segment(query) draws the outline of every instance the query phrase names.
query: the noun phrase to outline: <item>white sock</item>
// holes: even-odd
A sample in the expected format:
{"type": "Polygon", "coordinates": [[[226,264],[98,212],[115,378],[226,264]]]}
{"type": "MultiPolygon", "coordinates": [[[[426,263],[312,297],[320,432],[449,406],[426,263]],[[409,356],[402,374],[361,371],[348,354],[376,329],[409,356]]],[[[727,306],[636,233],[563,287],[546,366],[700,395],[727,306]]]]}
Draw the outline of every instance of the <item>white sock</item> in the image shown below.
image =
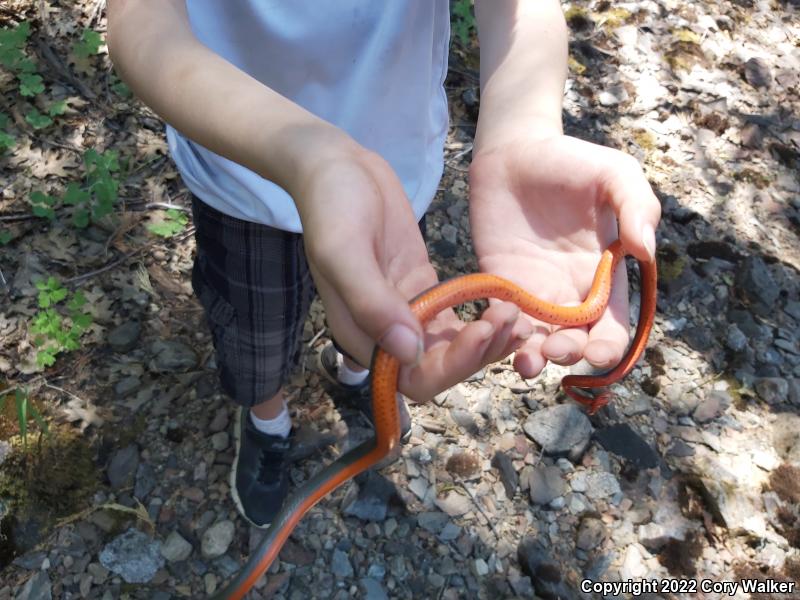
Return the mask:
{"type": "Polygon", "coordinates": [[[366,380],[369,374],[369,370],[363,369],[356,371],[349,368],[345,363],[341,354],[339,354],[337,358],[337,377],[340,383],[352,386],[361,384],[366,380]]]}
{"type": "Polygon", "coordinates": [[[288,409],[284,400],[282,410],[279,415],[272,419],[261,419],[250,411],[250,416],[255,427],[260,431],[269,435],[278,436],[285,438],[290,434],[292,424],[288,409]]]}

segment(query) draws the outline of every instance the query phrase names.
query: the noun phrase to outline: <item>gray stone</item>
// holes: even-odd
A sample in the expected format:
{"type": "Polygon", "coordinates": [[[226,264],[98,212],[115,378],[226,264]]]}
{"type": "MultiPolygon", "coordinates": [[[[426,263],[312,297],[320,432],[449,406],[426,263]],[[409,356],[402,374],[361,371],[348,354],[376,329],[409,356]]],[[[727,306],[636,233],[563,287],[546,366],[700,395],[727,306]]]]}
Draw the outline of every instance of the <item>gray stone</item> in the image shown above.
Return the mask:
{"type": "Polygon", "coordinates": [[[17,597],[17,600],[52,600],[52,594],[51,583],[47,571],[38,571],[35,575],[28,580],[17,597]]]}
{"type": "Polygon", "coordinates": [[[223,406],[216,410],[213,418],[208,427],[210,432],[214,433],[223,431],[227,429],[229,421],[228,408],[223,406]]]}
{"type": "Polygon", "coordinates": [[[770,69],[765,60],[757,57],[749,59],[744,65],[744,73],[746,81],[755,88],[770,88],[772,81],[772,74],[770,69]]]}
{"type": "Polygon", "coordinates": [[[137,321],[128,321],[111,330],[108,334],[107,339],[108,343],[115,352],[124,353],[128,352],[135,347],[141,332],[141,324],[137,321]]]}
{"type": "Polygon", "coordinates": [[[584,493],[589,499],[600,499],[615,495],[621,491],[617,480],[611,473],[603,472],[597,472],[579,471],[574,474],[570,483],[573,491],[584,493]]]}
{"type": "Polygon", "coordinates": [[[121,577],[128,583],[147,583],[154,577],[156,572],[165,564],[160,552],[160,544],[139,530],[132,528],[111,541],[100,553],[99,559],[102,566],[121,577]]]}
{"type": "Polygon", "coordinates": [[[367,521],[384,521],[387,516],[390,501],[396,496],[397,491],[393,483],[375,471],[370,471],[357,477],[358,493],[354,500],[344,508],[344,515],[351,516],[367,521]]]}
{"type": "MultiPolygon", "coordinates": [[[[760,257],[752,256],[742,261],[736,273],[735,283],[737,291],[750,305],[751,310],[761,316],[767,316],[774,310],[780,294],[780,288],[776,283],[768,267],[760,257]]],[[[748,332],[742,329],[745,334],[748,332]]]]}
{"type": "Polygon", "coordinates": [[[469,511],[472,505],[470,499],[464,495],[455,491],[451,491],[441,498],[437,498],[434,502],[437,507],[449,516],[459,516],[464,514],[469,511]]]}
{"type": "Polygon", "coordinates": [[[570,403],[551,407],[541,410],[529,416],[523,426],[525,433],[539,444],[546,454],[570,454],[571,458],[580,456],[585,450],[588,445],[593,429],[589,420],[581,409],[574,404],[570,403]]]}
{"type": "Polygon", "coordinates": [[[446,542],[452,541],[458,538],[461,533],[462,528],[458,526],[451,522],[447,522],[438,535],[438,537],[441,541],[446,542]]]}
{"type": "Polygon", "coordinates": [[[212,447],[213,447],[215,451],[220,452],[226,450],[228,447],[230,442],[228,433],[224,431],[220,431],[212,435],[211,438],[212,447]]]}
{"type": "Polygon", "coordinates": [[[621,423],[595,431],[595,437],[605,449],[623,458],[638,469],[649,469],[658,465],[658,456],[648,443],[626,423],[621,423]]]}
{"type": "Polygon", "coordinates": [[[353,568],[346,553],[338,549],[334,549],[331,564],[331,570],[335,576],[342,578],[352,577],[354,574],[353,568]]]}
{"type": "Polygon", "coordinates": [[[762,400],[768,404],[773,405],[783,403],[787,401],[789,397],[789,384],[786,379],[779,377],[764,377],[756,380],[755,385],[755,391],[762,400]]]}
{"type": "Polygon", "coordinates": [[[233,540],[235,532],[235,524],[227,519],[216,523],[207,529],[204,533],[201,540],[201,549],[202,555],[206,558],[214,558],[222,556],[226,552],[233,540]]]}
{"type": "Polygon", "coordinates": [[[359,582],[363,591],[363,598],[366,600],[387,600],[388,596],[384,590],[382,584],[377,580],[370,578],[362,578],[359,582]]]}
{"type": "Polygon", "coordinates": [[[511,458],[505,453],[501,451],[497,451],[492,459],[491,465],[499,471],[501,481],[505,489],[507,498],[513,498],[519,485],[519,477],[513,465],[511,458]]]}
{"type": "Polygon", "coordinates": [[[118,398],[124,398],[136,391],[141,385],[141,380],[136,376],[129,376],[119,380],[115,385],[114,388],[115,393],[118,398]]]}
{"type": "Polygon", "coordinates": [[[117,490],[132,484],[136,473],[139,462],[139,452],[137,444],[130,444],[116,452],[112,457],[108,467],[107,473],[112,489],[117,490]]]}
{"type": "Polygon", "coordinates": [[[582,520],[577,531],[576,544],[577,548],[588,552],[594,550],[602,545],[606,537],[607,533],[605,524],[599,519],[591,517],[587,517],[582,520]]]}
{"type": "Polygon", "coordinates": [[[560,598],[560,600],[577,600],[578,596],[572,588],[563,578],[560,562],[552,558],[544,545],[531,535],[521,541],[517,551],[517,557],[523,572],[531,578],[536,594],[544,598],[560,598]]]}
{"type": "Polygon", "coordinates": [[[176,531],[172,531],[163,544],[161,548],[161,555],[169,562],[174,562],[186,560],[191,555],[192,549],[192,545],[186,540],[176,531]]]}
{"type": "MultiPolygon", "coordinates": [[[[796,406],[800,406],[800,378],[790,378],[788,381],[788,398],[791,403],[796,406]]],[[[0,465],[2,462],[0,459],[0,465]]]]}
{"type": "Polygon", "coordinates": [[[545,505],[564,494],[566,490],[566,486],[561,469],[555,466],[539,466],[534,468],[529,479],[530,483],[530,494],[531,500],[534,504],[545,505]]]}
{"type": "Polygon", "coordinates": [[[450,414],[454,422],[460,427],[471,434],[476,434],[479,428],[475,419],[472,413],[466,410],[456,409],[451,409],[450,414]]]}
{"type": "Polygon", "coordinates": [[[735,323],[731,323],[728,327],[726,334],[725,342],[727,347],[735,352],[741,352],[747,344],[747,338],[735,323]]]}
{"type": "Polygon", "coordinates": [[[731,404],[732,400],[727,392],[719,390],[711,390],[698,405],[693,412],[693,419],[699,423],[705,423],[716,418],[731,404]]]}
{"type": "Polygon", "coordinates": [[[134,496],[141,501],[145,500],[150,493],[154,489],[157,482],[155,472],[152,466],[148,463],[140,463],[137,470],[136,474],[134,490],[134,496]]]}
{"type": "Polygon", "coordinates": [[[182,342],[175,340],[156,340],[152,346],[152,351],[153,357],[149,365],[151,370],[157,372],[184,372],[196,368],[198,364],[198,359],[197,355],[193,349],[182,342]]]}
{"type": "Polygon", "coordinates": [[[449,516],[444,513],[435,511],[434,511],[420,513],[417,517],[418,525],[429,532],[436,534],[442,531],[445,525],[449,520],[449,516]]]}

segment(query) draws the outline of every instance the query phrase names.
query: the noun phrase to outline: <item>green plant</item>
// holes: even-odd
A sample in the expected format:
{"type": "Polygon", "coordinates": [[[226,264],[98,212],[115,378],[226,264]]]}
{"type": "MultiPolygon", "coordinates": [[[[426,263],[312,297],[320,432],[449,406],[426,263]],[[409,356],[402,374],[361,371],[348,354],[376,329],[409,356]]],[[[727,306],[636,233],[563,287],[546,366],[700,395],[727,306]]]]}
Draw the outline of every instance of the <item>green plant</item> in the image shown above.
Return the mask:
{"type": "MultiPolygon", "coordinates": [[[[119,180],[113,175],[121,170],[117,152],[113,151],[99,153],[93,148],[84,153],[85,176],[84,183],[69,182],[62,200],[63,204],[74,207],[72,213],[72,222],[76,227],[85,228],[92,222],[96,222],[112,212],[114,204],[118,196],[119,180]]],[[[34,191],[30,196],[34,215],[52,220],[55,218],[55,209],[58,202],[58,197],[47,195],[40,191],[34,191]]],[[[61,102],[51,106],[51,111],[65,111],[65,103],[61,102]]]]}
{"type": "Polygon", "coordinates": [[[90,56],[98,54],[100,48],[103,44],[102,36],[96,31],[89,29],[84,29],[80,41],[75,43],[73,46],[73,51],[76,56],[82,58],[89,58],[90,56]]]}
{"type": "Polygon", "coordinates": [[[30,22],[24,21],[13,28],[6,28],[0,29],[0,65],[6,68],[16,74],[21,73],[31,73],[35,71],[35,64],[26,55],[24,51],[30,31],[30,22]]]}
{"type": "Polygon", "coordinates": [[[157,235],[164,237],[170,237],[183,230],[188,222],[188,216],[182,211],[174,209],[168,209],[163,220],[158,223],[152,223],[147,226],[148,230],[157,235]]]}
{"type": "MultiPolygon", "coordinates": [[[[28,422],[31,417],[35,420],[44,434],[49,435],[49,429],[47,424],[44,420],[41,415],[30,400],[29,395],[26,389],[16,388],[14,391],[14,399],[16,407],[16,413],[19,430],[25,447],[27,448],[28,422]]],[[[6,400],[9,394],[8,392],[0,392],[0,413],[4,413],[6,400]]]]}
{"type": "Polygon", "coordinates": [[[0,154],[5,150],[9,149],[15,145],[15,138],[4,129],[8,126],[8,116],[4,113],[0,113],[0,154]]]}
{"type": "Polygon", "coordinates": [[[122,81],[113,73],[109,76],[109,82],[111,90],[121,97],[126,99],[132,97],[132,93],[129,87],[122,81]]]}
{"type": "Polygon", "coordinates": [[[93,321],[91,315],[82,311],[86,303],[86,299],[80,291],[74,292],[65,305],[67,316],[62,315],[57,309],[62,302],[68,298],[69,293],[56,278],[50,277],[46,280],[35,283],[39,292],[38,303],[41,310],[34,316],[30,331],[35,335],[33,342],[38,349],[36,359],[38,366],[50,366],[55,363],[56,356],[62,352],[80,348],[79,339],[93,321]]]}
{"type": "Polygon", "coordinates": [[[462,46],[468,46],[471,38],[472,32],[476,29],[475,20],[472,8],[473,4],[473,0],[454,0],[451,4],[451,28],[454,39],[458,41],[462,46]]]}
{"type": "Polygon", "coordinates": [[[11,232],[4,230],[0,230],[0,246],[2,246],[8,244],[13,238],[13,236],[11,232]]]}

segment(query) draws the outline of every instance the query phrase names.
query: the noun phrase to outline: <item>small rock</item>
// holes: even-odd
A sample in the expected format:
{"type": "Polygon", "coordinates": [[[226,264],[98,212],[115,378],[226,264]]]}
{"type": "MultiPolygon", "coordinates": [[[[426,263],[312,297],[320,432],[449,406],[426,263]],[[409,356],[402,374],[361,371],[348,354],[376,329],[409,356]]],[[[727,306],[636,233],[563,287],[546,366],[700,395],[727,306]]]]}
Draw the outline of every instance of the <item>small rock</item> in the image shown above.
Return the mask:
{"type": "Polygon", "coordinates": [[[477,423],[473,414],[466,410],[458,409],[451,409],[450,414],[454,422],[460,427],[470,434],[477,434],[479,429],[477,423]]]}
{"type": "Polygon", "coordinates": [[[505,489],[507,498],[513,498],[519,485],[519,477],[513,465],[511,458],[504,452],[498,450],[493,457],[491,465],[499,471],[501,481],[505,489]]]}
{"type": "Polygon", "coordinates": [[[158,570],[164,566],[164,560],[160,552],[160,544],[139,530],[132,528],[111,541],[99,554],[99,559],[102,566],[120,576],[128,583],[146,583],[152,580],[158,570]]]}
{"type": "Polygon", "coordinates": [[[570,454],[572,458],[577,458],[584,452],[589,443],[593,429],[591,423],[582,410],[574,404],[570,403],[551,407],[541,410],[529,416],[523,427],[525,433],[540,445],[546,454],[570,454]]]}
{"type": "Polygon", "coordinates": [[[448,223],[447,223],[442,226],[441,231],[442,238],[453,244],[457,244],[458,231],[456,227],[448,223]]]}
{"type": "Polygon", "coordinates": [[[117,490],[132,484],[136,473],[139,462],[139,452],[137,444],[130,444],[116,452],[112,457],[108,467],[107,474],[112,489],[117,490]]]}
{"type": "Polygon", "coordinates": [[[658,456],[647,442],[627,424],[623,423],[604,428],[595,432],[595,437],[605,449],[623,458],[639,469],[649,469],[658,465],[658,456]]]}
{"type": "Polygon", "coordinates": [[[141,385],[141,380],[136,376],[129,376],[121,379],[114,385],[114,392],[118,398],[124,398],[139,389],[141,385]]]}
{"type": "Polygon", "coordinates": [[[473,571],[477,577],[482,577],[486,576],[489,572],[489,568],[486,562],[481,558],[479,558],[474,561],[473,566],[473,571]]]}
{"type": "Polygon", "coordinates": [[[579,471],[574,474],[570,483],[573,491],[584,493],[589,499],[600,499],[615,495],[621,491],[617,480],[611,473],[603,472],[595,472],[579,471]]]}
{"type": "Polygon", "coordinates": [[[152,344],[152,350],[153,358],[150,362],[149,366],[152,371],[159,372],[184,372],[196,368],[199,362],[197,355],[193,349],[182,342],[175,340],[158,340],[152,344]]]}
{"type": "Polygon", "coordinates": [[[129,321],[118,326],[109,332],[107,338],[107,342],[115,352],[124,353],[128,352],[134,348],[137,342],[141,332],[141,324],[137,321],[129,321]]]}
{"type": "Polygon", "coordinates": [[[533,503],[541,505],[547,505],[556,498],[563,495],[566,490],[566,484],[563,477],[562,471],[556,466],[538,466],[532,472],[530,478],[530,496],[533,503]]]}
{"type": "Polygon", "coordinates": [[[762,400],[768,404],[772,405],[784,403],[788,400],[789,394],[789,384],[786,379],[778,377],[764,377],[755,381],[755,391],[762,400]]]}
{"type": "Polygon", "coordinates": [[[148,463],[140,463],[137,470],[136,475],[134,489],[134,496],[141,501],[145,500],[146,498],[154,488],[157,482],[155,472],[152,466],[148,463]]]}
{"type": "Polygon", "coordinates": [[[528,536],[523,539],[518,547],[517,555],[522,571],[531,578],[536,594],[544,598],[560,598],[560,600],[577,600],[578,596],[575,592],[563,579],[560,562],[553,559],[543,545],[532,536],[528,536]]]}
{"type": "Polygon", "coordinates": [[[336,577],[345,578],[351,577],[354,575],[354,571],[346,553],[338,549],[334,549],[331,564],[331,570],[336,577]]]}
{"type": "Polygon", "coordinates": [[[388,596],[384,590],[382,584],[378,580],[369,577],[365,578],[361,578],[359,582],[362,588],[364,600],[388,600],[388,596]]]}
{"type": "Polygon", "coordinates": [[[419,513],[417,517],[418,525],[429,532],[436,534],[442,531],[445,526],[449,521],[449,516],[444,513],[437,511],[419,513]]]}
{"type": "Polygon", "coordinates": [[[577,532],[576,545],[578,548],[588,552],[594,550],[602,545],[606,537],[606,527],[600,519],[589,517],[582,520],[577,532]]]}
{"type": "Polygon", "coordinates": [[[235,524],[227,519],[216,523],[206,530],[202,537],[201,544],[201,549],[202,555],[206,558],[214,558],[223,556],[232,542],[235,532],[235,524]]]}
{"type": "MultiPolygon", "coordinates": [[[[735,282],[737,293],[750,303],[750,307],[753,312],[761,316],[769,316],[774,310],[780,294],[780,288],[775,281],[768,266],[759,256],[750,256],[741,261],[739,268],[736,273],[735,282]]],[[[742,323],[737,323],[740,327],[742,323]]]]}
{"type": "Polygon", "coordinates": [[[375,471],[370,471],[355,478],[358,485],[358,493],[356,497],[344,510],[345,516],[352,516],[367,521],[384,521],[387,516],[390,501],[397,496],[397,491],[393,483],[375,471]]]}
{"type": "Polygon", "coordinates": [[[437,498],[434,502],[437,507],[449,516],[459,516],[464,514],[470,510],[471,506],[470,499],[463,495],[455,491],[451,491],[443,498],[437,498]]]}
{"type": "Polygon", "coordinates": [[[747,337],[735,323],[730,323],[727,329],[725,342],[727,347],[734,352],[741,352],[747,344],[747,337]]]}
{"type": "Polygon", "coordinates": [[[730,395],[723,391],[713,390],[706,395],[706,397],[698,404],[693,413],[693,417],[696,422],[701,423],[705,423],[718,417],[730,403],[730,395]]]}
{"type": "Polygon", "coordinates": [[[215,451],[219,452],[223,451],[227,449],[229,445],[229,437],[228,433],[224,431],[220,431],[212,435],[211,438],[212,447],[213,447],[215,451]]]}
{"type": "Polygon", "coordinates": [[[743,127],[740,133],[740,138],[743,146],[747,148],[756,149],[762,146],[764,135],[762,130],[758,124],[750,122],[743,127]]]}
{"type": "Polygon", "coordinates": [[[754,57],[745,62],[744,69],[744,73],[746,81],[755,88],[768,88],[771,86],[772,76],[771,70],[765,61],[760,58],[754,57]]]}
{"type": "Polygon", "coordinates": [[[458,538],[461,533],[461,527],[458,526],[451,522],[447,522],[438,535],[438,537],[441,541],[446,542],[452,541],[458,538]]]}
{"type": "Polygon", "coordinates": [[[35,575],[28,580],[17,597],[17,600],[52,600],[52,591],[50,579],[47,571],[38,571],[35,575]]]}
{"type": "Polygon", "coordinates": [[[620,571],[621,580],[641,580],[648,572],[648,568],[644,561],[644,557],[636,544],[631,544],[627,549],[625,555],[620,571]]]}
{"type": "Polygon", "coordinates": [[[208,430],[213,433],[220,432],[227,429],[229,421],[228,408],[223,406],[216,410],[213,418],[208,427],[208,430]]]}
{"type": "Polygon", "coordinates": [[[629,96],[627,91],[623,85],[614,85],[599,93],[597,97],[600,103],[604,106],[614,106],[628,100],[629,96]]]}
{"type": "Polygon", "coordinates": [[[192,549],[191,544],[180,535],[177,531],[173,531],[165,540],[161,548],[161,555],[169,562],[174,562],[186,560],[191,555],[192,549]]]}

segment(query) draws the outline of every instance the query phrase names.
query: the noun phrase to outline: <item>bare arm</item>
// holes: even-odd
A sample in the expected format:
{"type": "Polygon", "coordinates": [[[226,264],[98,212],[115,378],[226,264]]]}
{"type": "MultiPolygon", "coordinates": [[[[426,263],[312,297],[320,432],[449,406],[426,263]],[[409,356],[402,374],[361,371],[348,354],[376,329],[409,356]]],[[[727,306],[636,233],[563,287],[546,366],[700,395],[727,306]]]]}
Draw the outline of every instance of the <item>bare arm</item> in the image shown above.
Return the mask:
{"type": "Polygon", "coordinates": [[[567,30],[559,0],[476,0],[475,7],[481,46],[481,107],[475,145],[476,153],[500,145],[507,139],[519,137],[520,128],[536,138],[562,133],[561,116],[563,90],[567,72],[567,30]]]}
{"type": "Polygon", "coordinates": [[[110,54],[120,74],[136,95],[176,129],[205,147],[251,169],[284,188],[296,199],[303,195],[298,192],[307,172],[343,149],[357,151],[357,145],[347,134],[275,92],[237,68],[203,45],[193,34],[183,0],[110,0],[108,10],[109,33],[108,40],[110,54]]]}

